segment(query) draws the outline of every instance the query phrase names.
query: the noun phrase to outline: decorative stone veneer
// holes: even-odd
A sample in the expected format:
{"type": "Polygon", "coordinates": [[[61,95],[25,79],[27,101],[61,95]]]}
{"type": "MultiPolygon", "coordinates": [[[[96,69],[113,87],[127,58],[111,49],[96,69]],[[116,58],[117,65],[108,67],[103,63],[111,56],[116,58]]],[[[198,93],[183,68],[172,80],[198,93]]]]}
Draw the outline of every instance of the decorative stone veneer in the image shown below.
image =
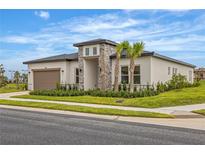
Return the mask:
{"type": "MultiPolygon", "coordinates": [[[[112,78],[111,74],[112,68],[110,56],[113,52],[114,46],[107,44],[100,44],[100,51],[98,59],[98,76],[97,87],[101,89],[102,90],[107,90],[112,88],[112,78]]],[[[85,83],[84,74],[85,70],[84,69],[84,59],[85,61],[83,54],[83,47],[79,47],[78,49],[79,51],[78,55],[79,69],[79,87],[80,89],[84,89],[84,81],[85,83]]]]}
{"type": "Polygon", "coordinates": [[[84,89],[84,64],[83,51],[83,47],[79,47],[78,49],[79,51],[78,52],[78,56],[79,70],[79,87],[80,89],[84,89]]]}
{"type": "Polygon", "coordinates": [[[111,75],[111,70],[112,72],[111,67],[112,69],[111,64],[110,56],[113,48],[114,47],[108,44],[101,44],[100,47],[99,64],[99,70],[100,68],[99,73],[98,84],[98,88],[100,88],[102,90],[107,90],[112,88],[111,75]]]}

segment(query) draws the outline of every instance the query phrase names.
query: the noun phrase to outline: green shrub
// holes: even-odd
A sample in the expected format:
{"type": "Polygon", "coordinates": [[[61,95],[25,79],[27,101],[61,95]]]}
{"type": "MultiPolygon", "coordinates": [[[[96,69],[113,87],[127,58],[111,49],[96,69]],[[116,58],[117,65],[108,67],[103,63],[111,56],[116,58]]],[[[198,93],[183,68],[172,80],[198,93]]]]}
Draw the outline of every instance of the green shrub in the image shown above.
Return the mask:
{"type": "Polygon", "coordinates": [[[36,95],[53,96],[81,96],[86,95],[102,97],[116,97],[129,98],[142,97],[149,96],[153,96],[157,94],[157,92],[153,89],[149,88],[151,89],[145,89],[140,91],[136,91],[132,93],[131,93],[127,91],[121,91],[117,92],[110,90],[104,91],[98,90],[100,89],[84,91],[82,90],[61,90],[63,89],[57,90],[39,90],[31,91],[30,94],[32,95],[36,95]]]}
{"type": "Polygon", "coordinates": [[[140,87],[137,91],[137,87],[133,93],[129,93],[129,86],[128,88],[126,84],[120,84],[119,86],[119,90],[120,91],[116,92],[113,90],[102,91],[99,89],[94,89],[85,91],[83,90],[78,90],[78,89],[77,85],[71,84],[60,85],[56,84],[57,89],[55,90],[39,90],[31,91],[30,94],[32,95],[36,95],[55,96],[81,96],[85,95],[103,97],[111,97],[132,98],[141,97],[154,96],[159,94],[160,93],[171,90],[175,89],[179,89],[187,87],[195,87],[200,85],[201,84],[197,81],[196,81],[192,84],[188,82],[185,76],[178,74],[180,75],[173,75],[172,79],[165,83],[159,82],[155,85],[155,88],[153,84],[152,86],[147,86],[143,88],[140,87]]]}
{"type": "Polygon", "coordinates": [[[160,93],[171,90],[184,88],[189,87],[196,87],[200,85],[199,81],[194,81],[194,83],[192,83],[188,82],[186,76],[179,74],[177,75],[173,75],[171,80],[168,81],[164,83],[160,82],[159,81],[156,85],[156,89],[158,93],[160,93]]]}

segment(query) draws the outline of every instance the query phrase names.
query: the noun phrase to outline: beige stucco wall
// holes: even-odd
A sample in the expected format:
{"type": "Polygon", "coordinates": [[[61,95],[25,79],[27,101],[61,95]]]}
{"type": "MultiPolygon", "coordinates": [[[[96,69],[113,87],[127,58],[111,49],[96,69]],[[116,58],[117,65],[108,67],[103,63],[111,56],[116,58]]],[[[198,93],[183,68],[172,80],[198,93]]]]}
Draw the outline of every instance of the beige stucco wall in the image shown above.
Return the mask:
{"type": "Polygon", "coordinates": [[[29,90],[33,90],[33,71],[31,70],[38,69],[51,69],[60,68],[60,79],[61,83],[75,83],[75,68],[78,68],[78,61],[63,61],[61,62],[50,62],[42,63],[28,64],[28,69],[30,73],[28,75],[28,88],[29,90]]]}
{"type": "Polygon", "coordinates": [[[164,60],[159,58],[153,57],[151,57],[151,83],[164,82],[170,80],[173,74],[172,71],[173,68],[177,68],[177,74],[179,73],[186,76],[189,81],[189,71],[191,71],[192,73],[192,78],[191,82],[193,82],[193,72],[193,68],[188,66],[183,65],[173,62],[164,60]],[[172,68],[171,69],[171,73],[172,74],[168,75],[168,67],[172,68]]]}
{"type": "MultiPolygon", "coordinates": [[[[140,65],[141,79],[141,84],[145,85],[147,84],[151,84],[151,57],[140,57],[135,61],[135,65],[140,65]]],[[[123,58],[120,60],[120,64],[119,79],[119,83],[121,83],[121,66],[128,66],[129,69],[130,61],[128,58],[123,58]]],[[[112,84],[114,84],[114,73],[115,63],[115,59],[113,59],[112,62],[112,84]]]]}
{"type": "Polygon", "coordinates": [[[88,48],[89,48],[89,52],[91,54],[88,56],[99,56],[100,49],[100,45],[98,44],[94,45],[91,45],[83,46],[83,55],[84,57],[88,57],[85,53],[85,49],[88,48]],[[96,47],[97,49],[97,54],[95,55],[93,55],[93,48],[96,47]]]}
{"type": "Polygon", "coordinates": [[[66,71],[67,77],[66,83],[73,84],[75,84],[76,80],[75,82],[75,72],[76,68],[80,68],[79,67],[78,61],[70,61],[68,62],[67,63],[67,67],[66,71]]]}
{"type": "Polygon", "coordinates": [[[54,62],[38,63],[30,64],[28,65],[28,69],[30,73],[28,75],[28,88],[29,90],[33,90],[33,85],[34,87],[33,80],[34,82],[33,77],[33,69],[45,69],[60,68],[61,72],[60,70],[60,80],[62,83],[66,81],[67,77],[65,71],[66,73],[66,61],[62,62],[54,62]],[[64,71],[64,72],[62,71],[63,69],[64,71]]]}
{"type": "Polygon", "coordinates": [[[84,60],[84,88],[85,90],[97,88],[97,82],[98,76],[97,78],[98,70],[98,60],[96,59],[94,60],[84,60]]]}
{"type": "MultiPolygon", "coordinates": [[[[159,82],[164,82],[171,79],[172,75],[172,68],[177,68],[177,73],[188,76],[187,77],[188,80],[189,78],[189,71],[191,71],[192,73],[192,78],[191,82],[193,82],[193,68],[183,65],[168,61],[153,57],[148,56],[146,57],[142,57],[138,58],[135,62],[135,65],[140,65],[141,79],[141,84],[145,85],[147,84],[151,84],[159,82]],[[168,73],[168,67],[170,67],[171,69],[171,73],[169,76],[168,73]]],[[[33,69],[43,69],[60,68],[60,77],[61,83],[65,83],[74,84],[75,82],[75,69],[79,67],[79,65],[78,61],[64,61],[60,62],[51,62],[43,63],[29,64],[28,67],[30,73],[28,75],[28,88],[29,90],[33,90],[33,69]]],[[[85,84],[85,89],[93,88],[96,84],[97,80],[98,63],[94,61],[86,61],[88,62],[83,61],[85,62],[84,69],[85,70],[84,75],[85,84]]],[[[129,67],[130,60],[126,58],[122,58],[120,61],[120,66],[127,66],[129,67]]],[[[111,73],[112,80],[112,84],[114,84],[114,75],[115,59],[112,59],[111,68],[112,72],[111,73]]],[[[121,69],[119,72],[119,83],[121,83],[121,69]]]]}

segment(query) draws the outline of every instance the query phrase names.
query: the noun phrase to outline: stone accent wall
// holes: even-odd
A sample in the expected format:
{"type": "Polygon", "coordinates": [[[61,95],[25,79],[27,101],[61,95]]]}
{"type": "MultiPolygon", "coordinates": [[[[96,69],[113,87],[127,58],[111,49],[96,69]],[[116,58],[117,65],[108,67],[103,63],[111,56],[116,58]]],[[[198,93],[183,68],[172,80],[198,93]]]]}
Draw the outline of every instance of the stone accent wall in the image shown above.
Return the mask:
{"type": "Polygon", "coordinates": [[[112,72],[111,67],[112,69],[111,64],[110,56],[111,54],[111,49],[113,46],[106,44],[101,44],[100,47],[99,64],[99,70],[100,68],[99,73],[98,84],[98,88],[100,88],[102,90],[107,90],[112,88],[111,75],[111,70],[112,72]]]}
{"type": "Polygon", "coordinates": [[[80,89],[84,89],[84,64],[83,51],[83,47],[79,47],[78,49],[79,51],[78,52],[78,56],[79,70],[79,87],[80,89]]]}

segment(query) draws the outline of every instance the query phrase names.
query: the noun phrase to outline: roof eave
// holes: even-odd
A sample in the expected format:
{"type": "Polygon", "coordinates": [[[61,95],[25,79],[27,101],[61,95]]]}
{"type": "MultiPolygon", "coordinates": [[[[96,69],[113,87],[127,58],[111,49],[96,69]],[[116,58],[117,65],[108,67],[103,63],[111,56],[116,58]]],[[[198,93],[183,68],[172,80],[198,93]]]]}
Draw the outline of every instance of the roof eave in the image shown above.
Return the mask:
{"type": "Polygon", "coordinates": [[[60,60],[52,60],[38,61],[27,61],[22,63],[25,64],[33,64],[40,63],[53,62],[67,61],[75,61],[79,59],[60,59],[62,60],[58,59],[60,60]]]}
{"type": "Polygon", "coordinates": [[[98,41],[88,42],[90,41],[86,42],[76,43],[72,45],[75,47],[79,47],[89,45],[102,44],[104,43],[109,44],[115,46],[118,44],[118,43],[107,40],[102,40],[98,41]]]}
{"type": "Polygon", "coordinates": [[[158,54],[154,52],[152,56],[158,58],[169,61],[177,63],[182,65],[187,66],[194,68],[197,66],[181,61],[168,57],[158,54]]]}

